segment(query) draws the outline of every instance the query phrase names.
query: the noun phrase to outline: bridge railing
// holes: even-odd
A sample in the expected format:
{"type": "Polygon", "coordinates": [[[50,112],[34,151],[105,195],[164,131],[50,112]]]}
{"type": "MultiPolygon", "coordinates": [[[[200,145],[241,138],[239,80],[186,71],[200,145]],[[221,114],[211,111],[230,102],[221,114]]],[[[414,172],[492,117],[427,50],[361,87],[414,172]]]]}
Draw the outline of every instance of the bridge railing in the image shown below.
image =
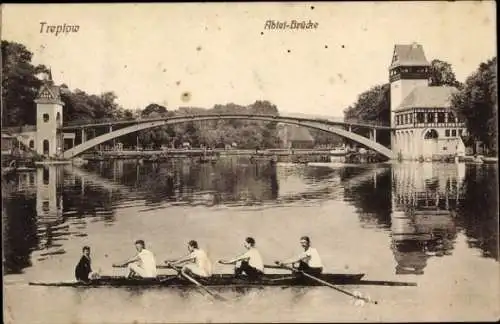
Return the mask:
{"type": "Polygon", "coordinates": [[[96,124],[116,123],[117,122],[130,122],[132,123],[142,119],[141,118],[123,119],[103,118],[101,119],[92,119],[80,120],[65,122],[63,126],[63,127],[70,126],[80,126],[96,124]]]}
{"type": "Polygon", "coordinates": [[[383,127],[389,127],[388,123],[373,121],[369,121],[357,119],[347,119],[340,117],[335,117],[292,114],[273,115],[267,114],[254,114],[250,113],[246,114],[236,113],[197,113],[196,115],[184,114],[172,116],[166,116],[150,118],[145,118],[137,117],[129,119],[115,119],[111,118],[97,119],[89,119],[82,121],[76,121],[66,122],[62,127],[69,127],[76,126],[80,127],[88,125],[90,127],[98,125],[103,125],[121,123],[125,124],[128,123],[132,123],[154,121],[163,120],[171,118],[173,119],[184,118],[193,118],[203,116],[211,116],[242,115],[258,117],[277,117],[299,119],[310,121],[319,121],[327,123],[342,123],[356,125],[376,126],[383,127]]]}

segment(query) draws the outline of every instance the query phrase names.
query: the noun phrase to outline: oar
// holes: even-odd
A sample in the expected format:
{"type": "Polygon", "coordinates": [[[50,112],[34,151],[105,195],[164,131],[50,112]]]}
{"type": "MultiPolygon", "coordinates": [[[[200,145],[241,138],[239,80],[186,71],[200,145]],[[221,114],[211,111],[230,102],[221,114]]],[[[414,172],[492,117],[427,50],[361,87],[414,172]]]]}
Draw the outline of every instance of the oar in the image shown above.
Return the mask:
{"type": "Polygon", "coordinates": [[[345,294],[357,299],[360,299],[366,302],[371,302],[375,304],[379,304],[378,303],[377,301],[373,301],[367,298],[360,296],[355,295],[350,292],[344,290],[339,288],[328,282],[313,276],[300,270],[295,269],[295,268],[282,265],[281,266],[282,269],[286,269],[294,272],[298,272],[303,274],[305,276],[322,284],[338,291],[345,294]]]}
{"type": "MultiPolygon", "coordinates": [[[[171,269],[171,267],[164,265],[157,265],[156,268],[159,269],[171,269]]],[[[123,266],[121,265],[119,266],[113,265],[114,268],[124,268],[127,266],[123,266]]]]}
{"type": "MultiPolygon", "coordinates": [[[[165,278],[159,280],[160,283],[164,283],[175,279],[177,278],[177,276],[174,276],[165,278]]],[[[126,266],[121,265],[117,265],[113,264],[112,267],[115,268],[125,268],[126,266]]],[[[171,269],[171,267],[159,265],[157,268],[162,269],[171,269]]]]}
{"type": "Polygon", "coordinates": [[[181,271],[181,269],[177,267],[169,265],[165,266],[167,267],[177,271],[179,273],[188,280],[209,294],[216,299],[222,301],[227,301],[227,299],[218,294],[217,293],[210,290],[206,287],[190,276],[181,271]]]}
{"type": "Polygon", "coordinates": [[[276,265],[266,265],[268,264],[264,265],[264,268],[273,269],[287,270],[289,270],[284,268],[284,267],[276,265]]]}

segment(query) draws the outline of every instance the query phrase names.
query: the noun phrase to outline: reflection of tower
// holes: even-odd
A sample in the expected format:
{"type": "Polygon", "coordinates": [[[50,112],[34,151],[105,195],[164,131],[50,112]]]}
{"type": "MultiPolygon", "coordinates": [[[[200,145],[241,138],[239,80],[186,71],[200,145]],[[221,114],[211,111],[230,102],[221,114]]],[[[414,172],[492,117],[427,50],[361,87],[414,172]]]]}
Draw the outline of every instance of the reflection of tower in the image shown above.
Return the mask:
{"type": "Polygon", "coordinates": [[[18,186],[17,190],[25,192],[33,192],[34,194],[35,185],[36,187],[35,178],[35,173],[33,172],[19,172],[21,173],[17,173],[18,180],[17,182],[18,186]]]}
{"type": "Polygon", "coordinates": [[[59,222],[62,218],[62,213],[63,209],[62,202],[62,193],[60,188],[63,178],[63,169],[55,166],[47,166],[49,167],[37,168],[37,201],[36,206],[38,221],[39,223],[48,225],[59,222]]]}
{"type": "Polygon", "coordinates": [[[401,164],[393,166],[393,212],[391,216],[392,222],[392,249],[397,262],[396,273],[401,274],[408,273],[421,274],[426,265],[426,260],[432,255],[442,255],[451,253],[456,233],[454,221],[455,209],[461,196],[460,188],[463,177],[463,171],[460,165],[454,164],[401,164]]]}
{"type": "Polygon", "coordinates": [[[120,159],[115,159],[113,165],[113,180],[116,181],[117,181],[123,177],[123,171],[124,161],[120,159]]]}

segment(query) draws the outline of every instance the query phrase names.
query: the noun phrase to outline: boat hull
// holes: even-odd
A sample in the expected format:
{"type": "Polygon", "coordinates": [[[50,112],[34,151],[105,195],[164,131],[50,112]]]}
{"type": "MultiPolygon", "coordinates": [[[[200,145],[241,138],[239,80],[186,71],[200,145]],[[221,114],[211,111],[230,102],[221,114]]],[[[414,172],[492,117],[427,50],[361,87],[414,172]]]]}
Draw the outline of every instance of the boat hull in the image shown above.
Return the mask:
{"type": "MultiPolygon", "coordinates": [[[[161,275],[156,278],[133,278],[129,279],[121,276],[104,276],[89,283],[77,282],[49,282],[45,283],[41,282],[30,282],[29,284],[35,286],[74,287],[172,287],[180,287],[195,286],[189,281],[176,275],[161,275]]],[[[250,280],[246,278],[236,278],[232,275],[224,274],[214,275],[209,278],[196,278],[204,286],[238,287],[239,286],[243,287],[284,286],[321,286],[322,284],[307,278],[300,279],[291,275],[273,274],[268,274],[259,280],[250,280]]],[[[333,284],[352,284],[360,281],[364,274],[322,274],[319,278],[333,284]]]]}

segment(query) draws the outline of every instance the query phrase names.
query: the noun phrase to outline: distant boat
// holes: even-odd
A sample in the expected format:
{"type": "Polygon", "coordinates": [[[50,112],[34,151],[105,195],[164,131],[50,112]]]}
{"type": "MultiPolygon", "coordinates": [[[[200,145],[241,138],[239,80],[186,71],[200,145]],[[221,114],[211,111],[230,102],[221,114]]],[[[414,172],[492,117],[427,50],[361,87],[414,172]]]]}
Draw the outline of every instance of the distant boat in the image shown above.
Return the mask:
{"type": "Polygon", "coordinates": [[[498,163],[498,158],[496,157],[483,157],[482,160],[484,163],[493,164],[498,163]]]}
{"type": "Polygon", "coordinates": [[[36,160],[35,165],[55,165],[65,164],[69,164],[73,163],[69,160],[46,160],[44,161],[37,161],[36,160]]]}
{"type": "Polygon", "coordinates": [[[346,149],[342,148],[335,148],[331,150],[330,149],[330,154],[335,155],[345,155],[347,153],[346,149]]]}
{"type": "Polygon", "coordinates": [[[88,163],[88,160],[81,158],[77,157],[79,158],[74,158],[72,161],[73,164],[79,166],[84,165],[88,163]]]}

